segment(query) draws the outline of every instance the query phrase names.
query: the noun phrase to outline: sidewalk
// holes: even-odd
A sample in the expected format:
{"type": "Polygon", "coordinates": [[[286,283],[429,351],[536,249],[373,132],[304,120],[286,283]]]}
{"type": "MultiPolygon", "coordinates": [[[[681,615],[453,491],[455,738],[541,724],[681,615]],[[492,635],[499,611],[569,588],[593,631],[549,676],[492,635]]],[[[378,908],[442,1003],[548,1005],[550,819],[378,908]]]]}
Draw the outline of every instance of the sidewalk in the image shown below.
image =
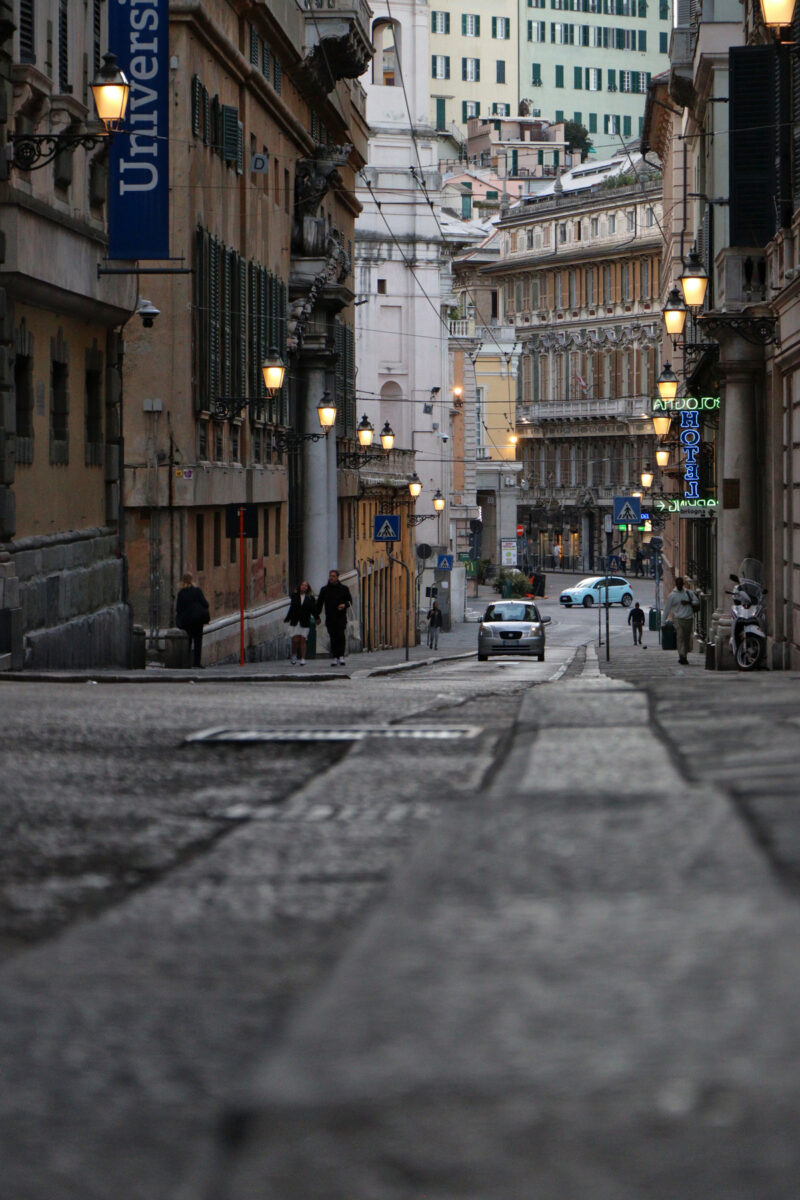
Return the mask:
{"type": "MultiPolygon", "coordinates": [[[[325,682],[362,675],[373,675],[405,670],[455,658],[468,657],[477,653],[478,619],[456,623],[450,632],[440,632],[438,651],[429,650],[424,640],[420,645],[409,647],[408,662],[404,647],[348,654],[346,667],[332,667],[328,655],[308,660],[306,666],[292,665],[289,658],[259,662],[214,664],[200,669],[167,669],[160,666],[150,666],[141,671],[118,668],[89,668],[73,670],[31,670],[0,673],[0,681],[33,682],[39,681],[153,684],[243,682],[325,682]]],[[[497,594],[490,587],[480,587],[480,598],[467,601],[468,612],[471,606],[477,614],[497,594]]]]}

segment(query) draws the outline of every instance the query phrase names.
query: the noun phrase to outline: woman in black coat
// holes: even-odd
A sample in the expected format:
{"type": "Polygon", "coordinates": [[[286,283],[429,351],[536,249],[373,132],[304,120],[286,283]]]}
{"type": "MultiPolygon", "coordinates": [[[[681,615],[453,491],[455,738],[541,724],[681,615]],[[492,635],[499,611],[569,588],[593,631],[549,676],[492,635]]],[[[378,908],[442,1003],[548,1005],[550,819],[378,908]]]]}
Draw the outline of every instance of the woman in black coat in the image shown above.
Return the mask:
{"type": "Polygon", "coordinates": [[[210,621],[209,605],[201,589],[194,585],[193,575],[187,571],[182,578],[182,585],[176,600],[176,625],[187,633],[193,654],[193,664],[196,669],[202,667],[201,658],[202,648],[203,626],[210,621]]]}
{"type": "Polygon", "coordinates": [[[290,606],[283,623],[289,623],[292,630],[291,646],[292,644],[291,661],[294,664],[306,665],[306,644],[307,632],[314,618],[315,608],[315,601],[308,582],[302,581],[299,587],[290,597],[290,606]]]}

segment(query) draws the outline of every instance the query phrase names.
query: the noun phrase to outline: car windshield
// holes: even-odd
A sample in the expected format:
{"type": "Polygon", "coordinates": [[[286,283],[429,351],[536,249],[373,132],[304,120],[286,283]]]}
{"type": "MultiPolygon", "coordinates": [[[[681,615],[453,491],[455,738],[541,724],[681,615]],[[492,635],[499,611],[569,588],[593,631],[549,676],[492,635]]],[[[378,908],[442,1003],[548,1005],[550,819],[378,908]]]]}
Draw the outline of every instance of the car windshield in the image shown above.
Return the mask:
{"type": "Polygon", "coordinates": [[[488,622],[497,621],[535,621],[539,620],[538,610],[534,604],[522,602],[514,603],[493,604],[488,607],[484,616],[484,621],[488,622]]]}
{"type": "Polygon", "coordinates": [[[587,577],[574,586],[578,589],[593,588],[598,582],[597,577],[587,577]]]}

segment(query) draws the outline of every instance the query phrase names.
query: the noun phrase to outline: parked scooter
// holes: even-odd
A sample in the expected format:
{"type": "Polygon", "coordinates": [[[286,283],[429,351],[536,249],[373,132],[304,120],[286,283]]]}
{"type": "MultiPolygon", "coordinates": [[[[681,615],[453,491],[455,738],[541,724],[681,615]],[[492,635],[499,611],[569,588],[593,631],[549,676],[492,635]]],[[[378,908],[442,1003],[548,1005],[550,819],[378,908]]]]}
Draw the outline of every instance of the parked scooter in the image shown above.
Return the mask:
{"type": "Polygon", "coordinates": [[[741,578],[737,575],[731,573],[730,578],[736,585],[732,593],[732,603],[731,607],[732,625],[730,646],[738,667],[742,670],[754,670],[766,660],[766,614],[764,602],[766,591],[757,580],[750,578],[741,578]]]}

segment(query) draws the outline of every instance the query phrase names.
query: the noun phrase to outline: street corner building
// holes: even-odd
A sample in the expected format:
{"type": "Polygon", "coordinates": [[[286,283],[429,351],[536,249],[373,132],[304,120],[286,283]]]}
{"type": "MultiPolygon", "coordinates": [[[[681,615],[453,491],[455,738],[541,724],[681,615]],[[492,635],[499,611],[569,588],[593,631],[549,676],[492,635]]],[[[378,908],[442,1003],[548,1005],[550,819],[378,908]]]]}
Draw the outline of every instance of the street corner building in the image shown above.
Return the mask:
{"type": "Polygon", "coordinates": [[[357,81],[372,57],[369,7],[362,1],[319,8],[282,0],[267,5],[209,4],[191,9],[151,0],[128,6],[18,0],[5,6],[0,59],[9,156],[0,165],[0,390],[0,668],[144,664],[145,652],[168,665],[183,664],[187,640],[173,628],[175,596],[184,571],[191,570],[211,603],[206,656],[216,662],[235,655],[243,573],[248,657],[283,654],[286,593],[305,576],[317,591],[332,564],[353,573],[355,557],[346,478],[336,457],[354,441],[356,424],[352,271],[355,173],[366,161],[365,93],[357,81]],[[110,50],[131,86],[127,114],[109,138],[94,113],[90,84],[110,50]],[[256,509],[257,533],[243,542],[227,536],[230,507],[256,509]],[[267,390],[262,367],[274,351],[286,368],[281,387],[267,390]],[[321,437],[317,407],[326,395],[336,410],[335,428],[321,437]]]}

